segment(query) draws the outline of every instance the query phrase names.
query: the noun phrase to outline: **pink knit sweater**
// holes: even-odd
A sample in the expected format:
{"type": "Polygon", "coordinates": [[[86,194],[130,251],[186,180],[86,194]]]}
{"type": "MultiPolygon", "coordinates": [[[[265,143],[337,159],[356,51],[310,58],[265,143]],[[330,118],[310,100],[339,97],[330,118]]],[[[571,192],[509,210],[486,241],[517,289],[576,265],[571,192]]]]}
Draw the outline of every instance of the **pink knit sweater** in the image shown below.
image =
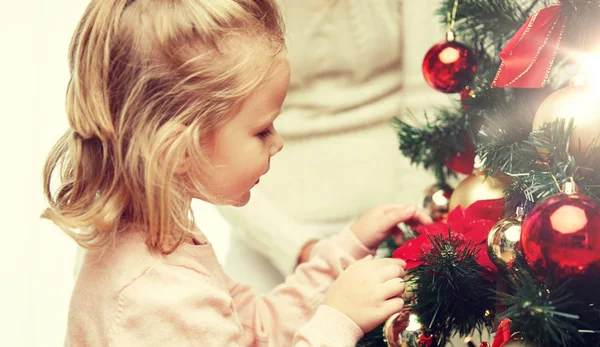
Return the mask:
{"type": "Polygon", "coordinates": [[[165,255],[150,253],[140,233],[128,232],[120,235],[114,245],[103,252],[88,251],[72,295],[69,314],[66,346],[145,346],[216,346],[354,346],[363,333],[357,325],[342,313],[321,304],[330,285],[348,265],[371,252],[347,230],[326,240],[320,241],[314,248],[312,259],[299,267],[286,281],[264,297],[254,294],[251,288],[234,282],[226,276],[218,263],[211,245],[201,235],[198,239],[200,245],[183,244],[173,254],[165,255]]]}

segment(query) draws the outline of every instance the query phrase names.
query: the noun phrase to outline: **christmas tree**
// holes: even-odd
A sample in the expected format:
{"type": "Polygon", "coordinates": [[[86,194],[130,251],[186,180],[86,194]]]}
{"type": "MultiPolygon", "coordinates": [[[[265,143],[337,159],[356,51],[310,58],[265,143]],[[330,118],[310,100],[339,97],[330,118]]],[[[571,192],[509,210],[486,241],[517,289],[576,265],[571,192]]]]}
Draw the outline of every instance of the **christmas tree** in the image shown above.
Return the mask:
{"type": "Polygon", "coordinates": [[[439,182],[426,193],[424,205],[436,221],[433,225],[407,227],[408,240],[394,251],[392,256],[407,260],[406,310],[389,318],[385,325],[368,334],[359,342],[359,346],[444,346],[452,336],[468,337],[485,330],[496,333],[489,346],[600,346],[600,301],[597,294],[600,280],[600,121],[600,0],[531,1],[501,0],[446,0],[441,2],[438,13],[448,32],[446,39],[430,49],[423,61],[424,79],[434,88],[443,93],[457,93],[457,103],[426,116],[426,122],[415,126],[396,118],[401,153],[417,164],[433,171],[439,182]],[[453,189],[449,183],[465,174],[464,178],[453,189]]]}

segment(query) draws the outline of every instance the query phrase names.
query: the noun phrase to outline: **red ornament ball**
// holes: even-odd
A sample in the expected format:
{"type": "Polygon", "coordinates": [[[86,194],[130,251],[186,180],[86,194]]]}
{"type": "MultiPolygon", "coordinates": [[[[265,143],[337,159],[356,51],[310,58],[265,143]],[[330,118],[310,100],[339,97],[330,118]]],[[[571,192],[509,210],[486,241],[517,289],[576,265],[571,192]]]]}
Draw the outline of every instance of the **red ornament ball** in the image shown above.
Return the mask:
{"type": "Polygon", "coordinates": [[[535,274],[540,278],[544,279],[550,277],[557,279],[563,279],[576,275],[587,275],[591,274],[600,275],[600,207],[596,201],[584,195],[578,194],[560,194],[548,198],[537,204],[523,222],[521,233],[521,246],[525,259],[535,274]]]}
{"type": "Polygon", "coordinates": [[[471,83],[475,77],[476,67],[476,57],[468,47],[455,41],[445,41],[434,45],[426,54],[422,66],[423,75],[427,83],[436,90],[446,93],[455,93],[461,91],[471,83]]]}
{"type": "Polygon", "coordinates": [[[464,142],[464,146],[462,151],[458,153],[453,156],[446,159],[445,164],[447,167],[455,172],[464,174],[468,175],[473,172],[474,164],[476,153],[475,154],[476,149],[473,143],[469,139],[464,142]]]}

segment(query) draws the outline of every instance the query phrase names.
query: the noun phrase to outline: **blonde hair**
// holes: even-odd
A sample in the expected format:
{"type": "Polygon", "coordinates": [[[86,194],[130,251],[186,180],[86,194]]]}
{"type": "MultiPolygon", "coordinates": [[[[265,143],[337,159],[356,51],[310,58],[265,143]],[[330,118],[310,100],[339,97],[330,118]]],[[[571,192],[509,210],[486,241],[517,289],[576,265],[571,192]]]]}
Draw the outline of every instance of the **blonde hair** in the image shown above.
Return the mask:
{"type": "MultiPolygon", "coordinates": [[[[276,62],[272,58],[284,47],[282,18],[274,0],[92,0],[75,30],[69,53],[70,80],[67,91],[66,108],[70,128],[60,139],[49,154],[43,173],[44,192],[50,205],[41,216],[50,219],[82,246],[91,249],[100,249],[113,240],[119,231],[129,225],[142,226],[147,233],[147,246],[166,254],[172,252],[191,231],[189,198],[176,178],[175,169],[185,152],[194,163],[208,164],[200,148],[221,125],[231,118],[241,101],[265,79],[276,62]],[[55,171],[60,171],[61,184],[56,192],[51,191],[51,177],[55,171]],[[239,40],[248,36],[255,40],[239,40]]],[[[203,183],[192,179],[193,188],[203,192],[203,183]]]]}

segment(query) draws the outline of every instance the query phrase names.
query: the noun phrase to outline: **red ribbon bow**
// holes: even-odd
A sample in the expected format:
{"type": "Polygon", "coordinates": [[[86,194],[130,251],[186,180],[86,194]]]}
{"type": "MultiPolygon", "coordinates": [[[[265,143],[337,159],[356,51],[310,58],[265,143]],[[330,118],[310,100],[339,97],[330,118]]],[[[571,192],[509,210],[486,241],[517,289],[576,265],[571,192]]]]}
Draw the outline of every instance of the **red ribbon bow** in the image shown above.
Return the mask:
{"type": "Polygon", "coordinates": [[[561,2],[542,9],[531,16],[527,21],[511,39],[499,55],[502,61],[491,87],[539,88],[544,87],[549,75],[557,52],[567,20],[567,16],[561,13],[561,2]]]}

